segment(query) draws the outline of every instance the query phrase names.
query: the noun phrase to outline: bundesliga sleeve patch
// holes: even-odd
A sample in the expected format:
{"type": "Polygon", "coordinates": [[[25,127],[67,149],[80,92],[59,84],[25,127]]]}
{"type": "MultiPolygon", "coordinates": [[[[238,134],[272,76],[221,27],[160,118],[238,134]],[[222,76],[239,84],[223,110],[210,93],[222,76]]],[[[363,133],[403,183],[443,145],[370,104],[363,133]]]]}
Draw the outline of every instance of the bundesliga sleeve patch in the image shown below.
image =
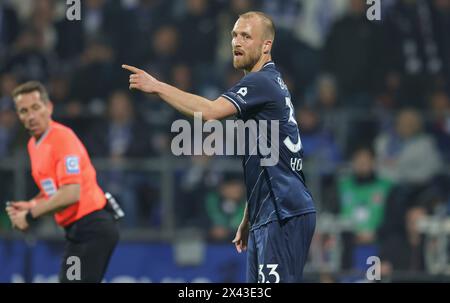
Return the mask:
{"type": "Polygon", "coordinates": [[[51,197],[52,196],[56,193],[57,189],[54,180],[50,178],[49,178],[41,181],[41,185],[43,190],[47,195],[51,197]]]}
{"type": "Polygon", "coordinates": [[[66,174],[76,174],[80,173],[79,157],[77,156],[67,156],[65,159],[66,174]]]}

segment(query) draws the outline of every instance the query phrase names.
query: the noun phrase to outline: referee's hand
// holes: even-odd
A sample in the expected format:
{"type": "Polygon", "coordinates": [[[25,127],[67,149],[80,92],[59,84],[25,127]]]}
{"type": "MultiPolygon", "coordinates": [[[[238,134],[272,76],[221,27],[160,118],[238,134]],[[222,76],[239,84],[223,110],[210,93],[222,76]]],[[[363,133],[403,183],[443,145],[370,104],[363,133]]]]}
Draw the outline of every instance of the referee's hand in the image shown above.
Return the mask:
{"type": "Polygon", "coordinates": [[[21,211],[25,210],[29,210],[37,205],[35,200],[30,200],[32,201],[19,201],[11,202],[11,206],[16,210],[21,211]]]}
{"type": "Polygon", "coordinates": [[[148,93],[155,93],[157,87],[160,82],[143,70],[140,69],[133,66],[125,65],[125,64],[121,67],[133,73],[129,77],[129,89],[137,89],[143,92],[148,93]]]}
{"type": "Polygon", "coordinates": [[[5,209],[11,222],[12,228],[16,228],[16,226],[15,226],[13,218],[18,211],[18,210],[13,207],[14,206],[8,205],[5,209]]]}

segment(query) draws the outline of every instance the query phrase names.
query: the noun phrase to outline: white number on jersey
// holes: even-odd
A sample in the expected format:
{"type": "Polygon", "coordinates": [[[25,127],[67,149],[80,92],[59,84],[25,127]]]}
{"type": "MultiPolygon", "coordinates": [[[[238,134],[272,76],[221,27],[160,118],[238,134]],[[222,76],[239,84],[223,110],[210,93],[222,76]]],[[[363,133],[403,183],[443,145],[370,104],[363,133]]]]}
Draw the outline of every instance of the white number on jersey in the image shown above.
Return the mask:
{"type": "Polygon", "coordinates": [[[291,122],[294,123],[297,128],[297,134],[298,139],[296,144],[293,143],[291,139],[290,139],[288,135],[283,141],[287,148],[293,153],[299,152],[302,146],[300,136],[298,129],[298,125],[296,119],[295,121],[294,113],[294,109],[290,97],[285,97],[286,105],[289,109],[289,121],[287,122],[291,122]]]}

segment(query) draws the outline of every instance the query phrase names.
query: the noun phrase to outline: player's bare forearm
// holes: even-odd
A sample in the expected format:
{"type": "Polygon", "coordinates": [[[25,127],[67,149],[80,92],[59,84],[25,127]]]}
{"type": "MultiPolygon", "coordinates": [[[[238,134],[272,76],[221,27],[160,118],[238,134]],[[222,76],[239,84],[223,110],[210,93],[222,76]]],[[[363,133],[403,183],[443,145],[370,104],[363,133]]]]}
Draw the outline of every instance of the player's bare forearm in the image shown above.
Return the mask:
{"type": "Polygon", "coordinates": [[[144,71],[135,67],[126,65],[122,65],[123,68],[131,72],[129,83],[129,89],[137,89],[143,92],[158,95],[166,102],[174,108],[184,114],[193,117],[195,113],[201,113],[204,120],[221,119],[235,114],[238,110],[231,103],[221,96],[217,100],[212,101],[200,96],[188,93],[166,83],[159,81],[144,71]]]}
{"type": "Polygon", "coordinates": [[[207,99],[203,97],[189,93],[183,91],[166,83],[161,82],[157,87],[157,94],[166,102],[177,110],[186,115],[192,117],[194,116],[194,113],[201,113],[204,120],[209,120],[215,118],[214,111],[213,101],[207,99]]]}
{"type": "Polygon", "coordinates": [[[248,203],[246,203],[243,216],[241,223],[241,225],[247,225],[249,224],[248,211],[248,203]]]}
{"type": "Polygon", "coordinates": [[[61,187],[50,199],[42,201],[36,204],[36,206],[31,209],[32,216],[35,218],[48,214],[53,213],[65,208],[70,205],[77,202],[80,198],[80,184],[69,184],[61,187]]]}

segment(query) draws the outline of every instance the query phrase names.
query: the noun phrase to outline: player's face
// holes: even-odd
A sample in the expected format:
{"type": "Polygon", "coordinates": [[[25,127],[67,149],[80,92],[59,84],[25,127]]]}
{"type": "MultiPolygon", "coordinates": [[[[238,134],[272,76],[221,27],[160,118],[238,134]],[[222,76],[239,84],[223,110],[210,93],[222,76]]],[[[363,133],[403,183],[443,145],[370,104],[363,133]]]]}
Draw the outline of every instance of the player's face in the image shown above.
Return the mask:
{"type": "Polygon", "coordinates": [[[235,24],[232,33],[233,64],[233,66],[237,69],[250,71],[259,60],[262,54],[263,44],[262,33],[262,29],[258,19],[256,18],[239,18],[235,24]]]}
{"type": "Polygon", "coordinates": [[[32,92],[18,95],[15,99],[16,110],[18,114],[19,118],[26,129],[35,137],[39,138],[46,131],[49,126],[50,121],[52,112],[52,106],[50,102],[45,102],[41,100],[39,91],[32,92]]]}

